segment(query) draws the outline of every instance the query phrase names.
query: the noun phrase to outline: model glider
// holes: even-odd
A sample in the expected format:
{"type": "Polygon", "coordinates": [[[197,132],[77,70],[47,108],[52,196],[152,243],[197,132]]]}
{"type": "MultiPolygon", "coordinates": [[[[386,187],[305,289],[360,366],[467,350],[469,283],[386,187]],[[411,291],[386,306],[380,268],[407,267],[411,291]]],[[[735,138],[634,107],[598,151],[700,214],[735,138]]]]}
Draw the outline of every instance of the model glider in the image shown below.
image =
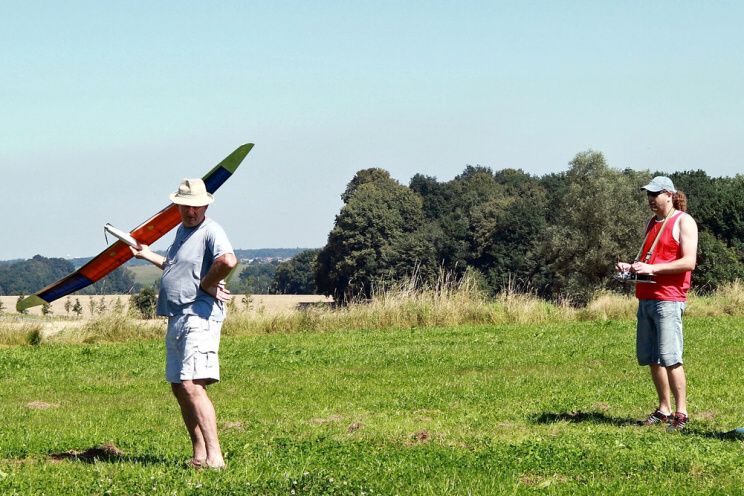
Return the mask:
{"type": "Polygon", "coordinates": [[[126,244],[132,247],[137,249],[141,249],[139,242],[130,235],[130,234],[120,230],[111,225],[112,224],[107,223],[104,227],[104,231],[111,234],[126,244]]]}
{"type": "MultiPolygon", "coordinates": [[[[19,301],[16,306],[19,312],[31,307],[49,303],[88,286],[103,278],[134,256],[128,246],[131,242],[150,245],[177,225],[181,220],[176,204],[171,203],[159,212],[127,234],[107,224],[106,231],[120,239],[75,272],[66,277],[19,301]]],[[[254,145],[250,143],[239,147],[205,175],[202,178],[209,193],[214,193],[235,171],[254,145]]]]}

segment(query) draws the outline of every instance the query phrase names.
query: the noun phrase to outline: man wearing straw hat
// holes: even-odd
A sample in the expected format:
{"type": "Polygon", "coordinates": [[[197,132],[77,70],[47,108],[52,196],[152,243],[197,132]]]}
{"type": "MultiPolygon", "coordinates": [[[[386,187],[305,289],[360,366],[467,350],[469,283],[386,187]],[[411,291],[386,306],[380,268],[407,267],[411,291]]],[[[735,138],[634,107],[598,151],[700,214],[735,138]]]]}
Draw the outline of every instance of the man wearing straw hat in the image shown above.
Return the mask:
{"type": "Polygon", "coordinates": [[[698,237],[697,225],[692,217],[686,213],[687,205],[685,194],[676,190],[670,178],[658,175],[640,189],[646,191],[648,204],[654,215],[647,224],[645,238],[638,256],[632,263],[618,262],[616,268],[619,272],[636,274],[636,296],[639,301],[636,343],[636,352],[639,365],[649,365],[659,402],[656,410],[643,421],[643,425],[668,424],[669,430],[683,430],[688,421],[686,398],[686,378],[683,366],[683,338],[682,317],[691,280],[691,271],[695,269],[698,237]],[[675,401],[676,409],[672,414],[670,389],[675,401]]]}
{"type": "Polygon", "coordinates": [[[169,317],[166,338],[166,377],[179,404],[183,419],[192,441],[193,457],[188,464],[194,467],[222,468],[225,464],[218,439],[215,409],[207,394],[206,386],[219,381],[218,350],[222,323],[226,315],[225,303],[231,298],[223,280],[237,264],[233,249],[223,229],[205,215],[208,207],[214,200],[201,179],[183,179],[177,191],[169,196],[171,201],[176,204],[182,221],[177,230],[175,239],[164,257],[155,253],[145,244],[139,250],[131,248],[135,257],[146,260],[163,269],[157,308],[158,315],[169,317]]]}

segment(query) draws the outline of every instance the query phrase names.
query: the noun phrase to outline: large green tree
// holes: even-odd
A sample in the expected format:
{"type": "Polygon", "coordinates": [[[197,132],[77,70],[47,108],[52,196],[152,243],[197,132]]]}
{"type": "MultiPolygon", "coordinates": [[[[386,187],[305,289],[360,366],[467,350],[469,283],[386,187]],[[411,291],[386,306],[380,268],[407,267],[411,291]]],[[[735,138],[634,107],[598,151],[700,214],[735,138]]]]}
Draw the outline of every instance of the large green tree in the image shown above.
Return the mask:
{"type": "Polygon", "coordinates": [[[700,292],[712,291],[722,284],[738,279],[744,278],[744,176],[738,175],[734,177],[710,177],[701,170],[670,174],[676,188],[686,194],[688,201],[688,211],[697,222],[699,230],[698,263],[693,275],[693,287],[700,292]]]}
{"type": "Polygon", "coordinates": [[[508,189],[471,209],[471,222],[473,254],[471,264],[483,273],[491,289],[495,291],[506,289],[534,290],[534,277],[541,264],[538,257],[540,236],[546,226],[546,218],[547,200],[545,192],[539,182],[532,180],[523,182],[518,188],[512,190],[508,189]]]}
{"type": "Polygon", "coordinates": [[[279,263],[274,274],[274,286],[277,293],[282,294],[313,294],[317,293],[317,289],[315,281],[315,274],[319,250],[320,249],[304,250],[289,260],[279,263]]]}
{"type": "Polygon", "coordinates": [[[744,263],[742,263],[741,252],[722,241],[706,230],[701,230],[699,234],[697,265],[692,277],[692,284],[696,291],[702,293],[709,293],[727,282],[744,279],[744,263]]]}
{"type": "Polygon", "coordinates": [[[344,301],[355,297],[369,298],[375,289],[397,281],[412,274],[418,266],[431,267],[434,263],[433,252],[424,234],[419,229],[424,222],[421,197],[391,178],[388,172],[381,169],[366,169],[357,173],[342,196],[345,204],[338,215],[325,247],[319,252],[316,276],[316,283],[320,292],[334,296],[344,301]]]}
{"type": "Polygon", "coordinates": [[[233,287],[232,281],[229,285],[232,292],[237,293],[241,292],[248,294],[274,294],[276,291],[274,279],[275,273],[279,264],[278,260],[265,261],[261,260],[254,260],[244,265],[238,277],[239,282],[233,287]]]}
{"type": "Polygon", "coordinates": [[[556,203],[555,222],[544,231],[541,256],[546,269],[543,275],[551,279],[544,282],[544,294],[554,298],[565,298],[577,304],[584,304],[595,291],[609,285],[617,257],[628,261],[635,256],[642,240],[645,222],[650,216],[644,195],[639,189],[649,178],[649,174],[630,171],[620,171],[610,168],[601,153],[589,150],[578,154],[570,163],[569,169],[565,175],[565,192],[556,203]]]}

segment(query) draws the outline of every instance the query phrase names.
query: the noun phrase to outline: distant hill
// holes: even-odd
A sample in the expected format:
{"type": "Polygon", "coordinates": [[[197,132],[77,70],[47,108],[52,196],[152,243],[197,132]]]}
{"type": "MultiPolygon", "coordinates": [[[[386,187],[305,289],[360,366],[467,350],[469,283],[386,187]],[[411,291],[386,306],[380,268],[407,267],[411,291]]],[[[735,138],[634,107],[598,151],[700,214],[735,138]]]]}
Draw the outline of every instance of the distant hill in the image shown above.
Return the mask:
{"type": "Polygon", "coordinates": [[[294,257],[296,254],[312,248],[265,248],[261,249],[245,249],[247,250],[236,249],[235,253],[238,259],[242,260],[265,259],[288,259],[294,257]]]}
{"type": "MultiPolygon", "coordinates": [[[[272,248],[250,249],[236,249],[235,254],[239,260],[269,259],[284,260],[291,258],[297,254],[308,248],[272,248]]],[[[92,257],[81,257],[69,259],[76,270],[81,267],[91,260],[92,257]]],[[[149,263],[145,261],[136,259],[132,259],[125,265],[129,266],[148,265],[149,263]]],[[[24,259],[16,259],[12,260],[0,260],[0,265],[9,264],[22,261],[24,259]]],[[[157,251],[157,253],[164,255],[164,251],[157,251]]]]}

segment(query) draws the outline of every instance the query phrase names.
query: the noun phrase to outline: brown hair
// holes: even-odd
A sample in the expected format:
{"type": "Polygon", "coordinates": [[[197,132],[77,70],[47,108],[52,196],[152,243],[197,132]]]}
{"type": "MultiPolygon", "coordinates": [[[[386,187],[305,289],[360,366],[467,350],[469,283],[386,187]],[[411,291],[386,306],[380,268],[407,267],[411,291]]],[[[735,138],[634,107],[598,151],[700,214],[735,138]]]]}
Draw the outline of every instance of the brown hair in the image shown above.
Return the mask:
{"type": "Polygon", "coordinates": [[[677,193],[673,193],[672,197],[673,207],[678,210],[683,212],[687,212],[687,199],[685,194],[680,191],[675,192],[677,193]]]}

